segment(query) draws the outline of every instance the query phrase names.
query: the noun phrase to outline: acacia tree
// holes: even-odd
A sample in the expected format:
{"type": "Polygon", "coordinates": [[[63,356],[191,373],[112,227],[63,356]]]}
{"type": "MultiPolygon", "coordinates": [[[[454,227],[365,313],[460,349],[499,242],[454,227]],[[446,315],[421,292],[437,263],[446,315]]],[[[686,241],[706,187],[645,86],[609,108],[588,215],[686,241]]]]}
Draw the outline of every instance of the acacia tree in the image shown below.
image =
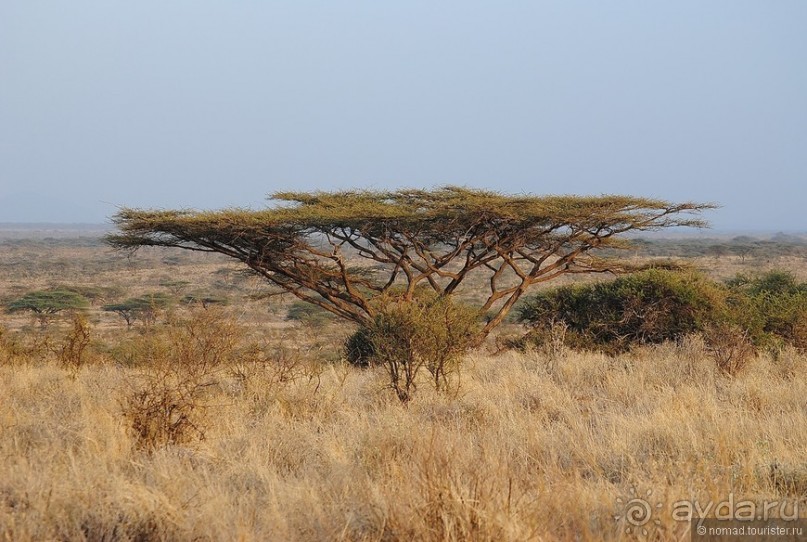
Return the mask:
{"type": "Polygon", "coordinates": [[[89,302],[85,297],[74,291],[60,289],[40,290],[30,292],[6,305],[9,312],[29,311],[35,314],[41,326],[45,326],[50,318],[61,312],[86,310],[89,306],[89,302]]]}
{"type": "Polygon", "coordinates": [[[702,227],[706,224],[695,215],[713,206],[624,196],[511,196],[488,191],[449,186],[431,190],[317,192],[313,193],[279,192],[269,198],[275,204],[264,210],[231,209],[209,212],[183,210],[144,210],[124,208],[112,219],[120,231],[106,238],[115,247],[132,250],[145,246],[176,247],[189,250],[220,253],[241,261],[281,290],[361,325],[370,325],[380,310],[374,300],[397,291],[398,299],[410,301],[421,286],[432,290],[439,296],[450,296],[471,276],[484,274],[487,294],[479,311],[493,313],[477,336],[480,341],[500,324],[521,296],[532,286],[571,273],[615,271],[614,263],[595,257],[599,250],[625,246],[620,234],[682,226],[702,227]]]}
{"type": "Polygon", "coordinates": [[[104,305],[102,309],[107,312],[113,312],[119,314],[127,324],[127,328],[131,327],[135,319],[141,319],[145,325],[153,324],[157,316],[158,310],[167,307],[170,303],[170,298],[164,294],[158,293],[154,293],[127,299],[121,302],[104,305]]]}

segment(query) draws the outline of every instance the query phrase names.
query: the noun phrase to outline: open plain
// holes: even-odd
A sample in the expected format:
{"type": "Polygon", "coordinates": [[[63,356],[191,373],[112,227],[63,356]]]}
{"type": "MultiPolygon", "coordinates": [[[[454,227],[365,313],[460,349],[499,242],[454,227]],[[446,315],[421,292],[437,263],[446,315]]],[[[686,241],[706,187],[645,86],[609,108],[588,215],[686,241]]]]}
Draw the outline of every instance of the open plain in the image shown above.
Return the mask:
{"type": "MultiPolygon", "coordinates": [[[[730,376],[718,370],[700,336],[692,335],[673,343],[639,347],[615,356],[553,347],[513,351],[502,346],[525,331],[513,321],[464,359],[449,391],[438,392],[424,383],[405,405],[390,390],[382,367],[360,368],[345,362],[342,345],[353,329],[322,312],[302,310],[298,303],[269,289],[260,278],[219,257],[148,248],[131,256],[110,250],[97,236],[11,236],[0,239],[0,298],[7,304],[32,290],[60,288],[82,292],[91,304],[80,315],[59,313],[45,320],[26,313],[4,313],[0,325],[0,540],[476,540],[689,540],[690,525],[681,514],[732,500],[772,505],[774,516],[807,515],[807,354],[791,347],[760,351],[742,371],[730,376]],[[158,292],[166,300],[148,319],[140,315],[129,323],[105,305],[158,292]]],[[[807,249],[800,238],[765,241],[738,250],[730,240],[695,239],[643,240],[629,257],[639,261],[673,257],[723,280],[738,273],[783,269],[807,280],[807,249]]]]}

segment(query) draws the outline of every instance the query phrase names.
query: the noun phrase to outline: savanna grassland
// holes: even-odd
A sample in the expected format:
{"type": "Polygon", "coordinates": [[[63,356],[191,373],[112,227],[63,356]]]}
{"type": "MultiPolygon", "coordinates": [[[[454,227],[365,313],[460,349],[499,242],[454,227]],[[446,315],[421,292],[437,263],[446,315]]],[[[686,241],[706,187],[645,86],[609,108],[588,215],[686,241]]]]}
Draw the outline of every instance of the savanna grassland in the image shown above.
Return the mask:
{"type": "MultiPolygon", "coordinates": [[[[699,334],[614,355],[573,351],[559,343],[520,352],[503,347],[525,330],[511,321],[464,359],[447,391],[438,392],[424,382],[406,405],[395,398],[382,367],[360,368],[345,362],[342,345],[353,329],[323,312],[305,308],[221,257],[147,248],[130,257],[110,250],[95,236],[31,236],[0,238],[0,298],[5,306],[30,291],[59,288],[82,292],[90,306],[77,315],[64,311],[43,318],[24,312],[0,314],[0,540],[634,540],[688,540],[690,525],[674,515],[683,502],[707,506],[729,500],[784,503],[774,511],[807,516],[807,354],[792,346],[760,349],[742,369],[730,375],[718,369],[713,354],[699,334]],[[159,294],[164,303],[128,323],[108,306],[134,298],[159,294]],[[636,526],[625,517],[635,496],[647,501],[651,515],[636,526]]],[[[718,279],[781,268],[807,281],[807,251],[801,239],[781,238],[764,241],[742,239],[643,240],[628,259],[677,258],[718,279]]]]}

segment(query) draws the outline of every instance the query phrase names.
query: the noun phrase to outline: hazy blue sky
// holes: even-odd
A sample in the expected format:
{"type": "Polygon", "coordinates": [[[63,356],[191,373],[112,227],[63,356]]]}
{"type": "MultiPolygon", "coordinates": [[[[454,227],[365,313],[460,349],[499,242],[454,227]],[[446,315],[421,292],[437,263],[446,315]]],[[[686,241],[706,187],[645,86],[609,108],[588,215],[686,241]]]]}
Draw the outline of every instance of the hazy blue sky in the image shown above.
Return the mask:
{"type": "Polygon", "coordinates": [[[807,229],[807,0],[472,1],[144,0],[4,0],[0,2],[0,221],[100,221],[114,213],[116,206],[217,208],[230,205],[261,206],[268,192],[284,189],[425,186],[450,183],[532,193],[621,193],[721,203],[725,208],[710,215],[715,228],[807,229]],[[45,201],[38,213],[29,208],[37,197],[45,201]]]}

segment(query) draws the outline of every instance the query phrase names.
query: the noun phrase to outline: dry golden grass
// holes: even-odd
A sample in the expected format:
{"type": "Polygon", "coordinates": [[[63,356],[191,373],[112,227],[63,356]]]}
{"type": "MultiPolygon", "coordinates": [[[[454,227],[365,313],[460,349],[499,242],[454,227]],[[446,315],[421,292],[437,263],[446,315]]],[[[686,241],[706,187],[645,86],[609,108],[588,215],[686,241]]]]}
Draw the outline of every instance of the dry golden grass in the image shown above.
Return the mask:
{"type": "Polygon", "coordinates": [[[459,395],[436,394],[425,384],[405,408],[387,388],[383,373],[306,359],[279,378],[278,367],[271,363],[239,372],[221,371],[205,397],[205,439],[143,450],[128,430],[121,406],[139,369],[104,363],[83,368],[74,379],[54,361],[0,366],[0,540],[629,540],[625,522],[615,520],[632,488],[661,506],[649,524],[658,540],[688,540],[688,524],[671,519],[672,502],[682,499],[723,501],[733,493],[737,499],[798,501],[807,513],[807,357],[790,350],[757,359],[733,379],[719,373],[697,339],[682,344],[650,348],[616,358],[563,352],[469,356],[465,363],[459,395]]]}
{"type": "MultiPolygon", "coordinates": [[[[760,356],[732,377],[720,372],[699,339],[642,350],[615,358],[566,352],[560,344],[538,353],[473,354],[464,361],[459,394],[438,394],[424,381],[407,407],[400,405],[381,370],[360,370],[337,363],[348,328],[337,324],[320,329],[285,321],[290,299],[260,298],[266,284],[220,258],[146,249],[130,260],[97,244],[25,242],[0,246],[0,301],[55,284],[116,288],[120,299],[165,289],[164,282],[180,278],[192,281],[188,288],[214,291],[230,298],[229,306],[198,318],[200,328],[237,339],[212,371],[162,372],[166,362],[198,359],[182,326],[188,309],[182,306],[151,329],[139,322],[129,331],[120,317],[100,311],[100,302],[89,313],[92,339],[78,364],[59,360],[72,329],[69,318],[59,317],[44,331],[23,315],[4,315],[0,332],[0,540],[427,540],[631,540],[625,521],[615,521],[634,490],[654,505],[651,540],[688,540],[688,524],[672,520],[672,504],[679,500],[722,501],[728,498],[798,502],[801,515],[807,515],[807,356],[791,350],[760,356]],[[131,428],[138,403],[130,401],[146,385],[170,398],[190,388],[194,428],[174,443],[146,442],[131,428]],[[191,388],[175,387],[191,377],[191,388]]],[[[719,279],[752,269],[785,268],[805,279],[803,258],[754,259],[698,257],[689,260],[719,279]]],[[[523,332],[512,327],[501,334],[523,332]]]]}

